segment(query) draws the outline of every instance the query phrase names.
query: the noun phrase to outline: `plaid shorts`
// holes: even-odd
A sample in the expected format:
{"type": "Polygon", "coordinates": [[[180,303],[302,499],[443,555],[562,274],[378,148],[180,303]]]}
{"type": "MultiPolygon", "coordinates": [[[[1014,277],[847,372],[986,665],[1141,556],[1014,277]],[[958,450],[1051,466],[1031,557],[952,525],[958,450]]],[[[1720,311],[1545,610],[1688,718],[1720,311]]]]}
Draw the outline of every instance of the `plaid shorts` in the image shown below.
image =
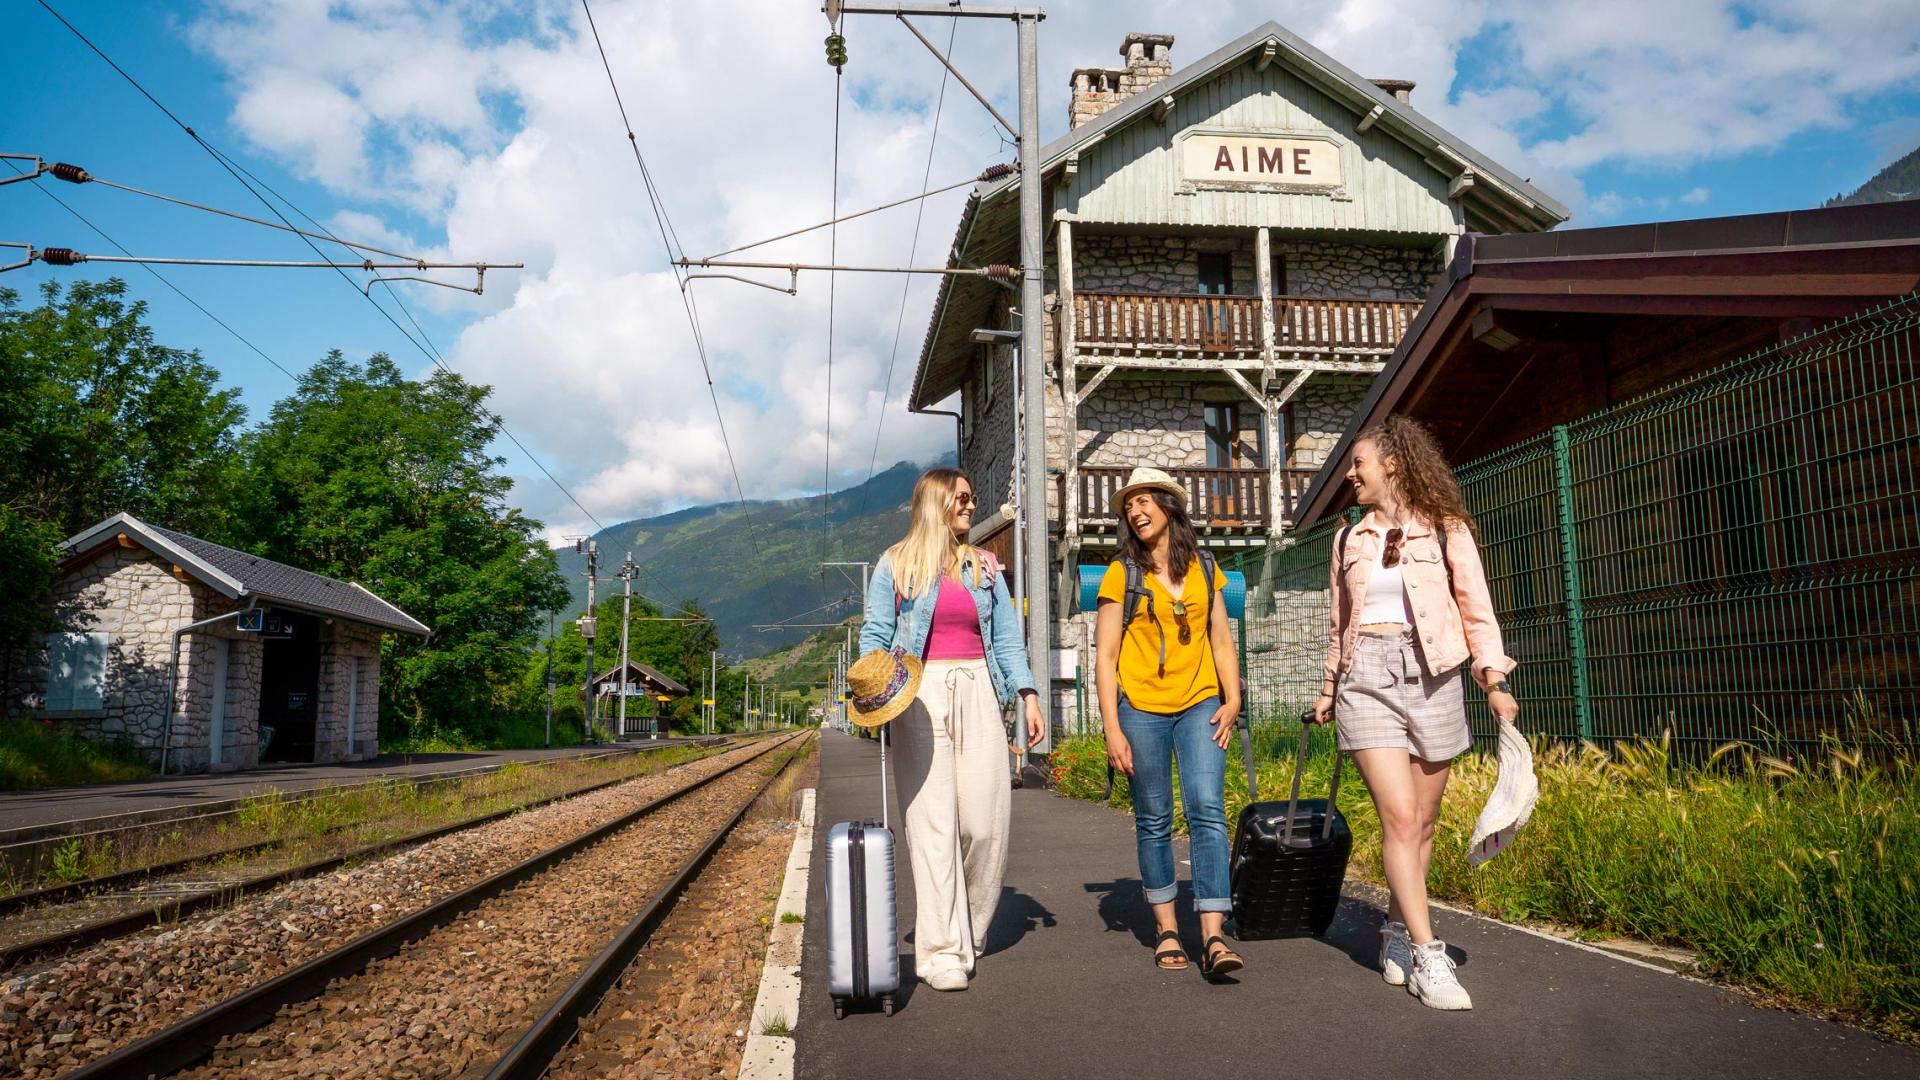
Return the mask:
{"type": "Polygon", "coordinates": [[[1334,708],[1339,748],[1344,751],[1384,747],[1403,747],[1413,756],[1431,762],[1446,762],[1471,747],[1471,735],[1466,718],[1461,675],[1457,669],[1440,676],[1426,676],[1420,648],[1411,629],[1396,635],[1362,632],[1357,636],[1352,661],[1336,692],[1334,708]]]}

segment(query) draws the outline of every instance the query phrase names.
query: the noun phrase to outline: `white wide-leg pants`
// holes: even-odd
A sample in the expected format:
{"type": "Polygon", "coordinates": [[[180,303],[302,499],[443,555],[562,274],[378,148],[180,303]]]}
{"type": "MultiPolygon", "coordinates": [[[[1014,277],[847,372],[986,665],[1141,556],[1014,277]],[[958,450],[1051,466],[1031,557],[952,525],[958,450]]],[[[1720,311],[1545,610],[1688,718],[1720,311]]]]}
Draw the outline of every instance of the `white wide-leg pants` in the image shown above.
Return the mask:
{"type": "Polygon", "coordinates": [[[984,660],[927,662],[915,702],[889,725],[916,899],[915,942],[916,972],[922,980],[947,969],[971,972],[999,900],[1006,859],[1010,813],[1010,767],[1000,710],[984,660]]]}

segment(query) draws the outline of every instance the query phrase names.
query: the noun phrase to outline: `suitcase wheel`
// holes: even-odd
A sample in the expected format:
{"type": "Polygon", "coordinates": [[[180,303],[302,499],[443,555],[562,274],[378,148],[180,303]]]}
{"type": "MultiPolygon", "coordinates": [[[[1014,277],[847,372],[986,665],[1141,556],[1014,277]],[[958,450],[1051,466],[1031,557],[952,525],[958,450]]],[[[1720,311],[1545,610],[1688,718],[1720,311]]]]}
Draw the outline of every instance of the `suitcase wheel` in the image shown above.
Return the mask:
{"type": "Polygon", "coordinates": [[[846,1010],[846,999],[835,995],[832,999],[833,1011],[836,1020],[844,1018],[846,1010]]]}
{"type": "Polygon", "coordinates": [[[886,994],[881,997],[880,1001],[883,1015],[890,1017],[894,1013],[895,1005],[895,1000],[892,994],[886,994]]]}

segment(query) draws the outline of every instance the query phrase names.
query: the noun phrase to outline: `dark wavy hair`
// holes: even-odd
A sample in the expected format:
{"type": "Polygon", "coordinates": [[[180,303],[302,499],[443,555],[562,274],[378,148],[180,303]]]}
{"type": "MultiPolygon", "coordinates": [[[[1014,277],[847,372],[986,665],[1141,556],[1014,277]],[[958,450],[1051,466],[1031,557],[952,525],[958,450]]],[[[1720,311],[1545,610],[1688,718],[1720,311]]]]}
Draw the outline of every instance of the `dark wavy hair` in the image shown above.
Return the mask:
{"type": "MultiPolygon", "coordinates": [[[[1154,490],[1148,493],[1166,515],[1169,544],[1167,573],[1176,585],[1181,584],[1200,547],[1196,532],[1182,502],[1169,492],[1154,490]]],[[[1126,521],[1123,507],[1119,554],[1123,560],[1131,560],[1141,567],[1144,573],[1151,574],[1154,570],[1151,548],[1138,538],[1130,523],[1126,521]]]]}
{"type": "Polygon", "coordinates": [[[1409,417],[1393,414],[1360,433],[1354,443],[1372,442],[1384,463],[1390,459],[1396,463],[1395,482],[1404,505],[1435,528],[1444,529],[1455,523],[1465,526],[1477,539],[1477,524],[1466,506],[1457,481],[1436,440],[1426,426],[1409,417]]]}

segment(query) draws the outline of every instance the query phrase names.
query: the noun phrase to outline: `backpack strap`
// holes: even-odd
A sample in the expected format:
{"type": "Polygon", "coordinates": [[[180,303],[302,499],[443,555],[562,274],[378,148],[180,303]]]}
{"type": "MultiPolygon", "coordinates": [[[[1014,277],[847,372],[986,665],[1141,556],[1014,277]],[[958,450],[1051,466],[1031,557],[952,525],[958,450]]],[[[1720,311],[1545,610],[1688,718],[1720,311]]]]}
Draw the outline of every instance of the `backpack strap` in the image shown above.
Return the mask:
{"type": "Polygon", "coordinates": [[[1166,651],[1165,628],[1158,623],[1154,598],[1151,591],[1146,587],[1143,568],[1136,562],[1122,557],[1121,561],[1125,577],[1125,590],[1123,608],[1123,634],[1130,626],[1140,600],[1144,599],[1149,619],[1153,621],[1160,634],[1158,665],[1160,678],[1165,676],[1166,651]]]}
{"type": "Polygon", "coordinates": [[[1207,598],[1206,605],[1206,620],[1203,625],[1207,628],[1205,632],[1210,634],[1211,618],[1215,591],[1214,582],[1217,575],[1217,561],[1212,551],[1202,548],[1197,553],[1202,566],[1205,594],[1207,598]]]}
{"type": "Polygon", "coordinates": [[[1453,594],[1454,586],[1454,575],[1448,551],[1448,530],[1443,527],[1436,527],[1436,537],[1448,579],[1449,595],[1453,594]]]}

